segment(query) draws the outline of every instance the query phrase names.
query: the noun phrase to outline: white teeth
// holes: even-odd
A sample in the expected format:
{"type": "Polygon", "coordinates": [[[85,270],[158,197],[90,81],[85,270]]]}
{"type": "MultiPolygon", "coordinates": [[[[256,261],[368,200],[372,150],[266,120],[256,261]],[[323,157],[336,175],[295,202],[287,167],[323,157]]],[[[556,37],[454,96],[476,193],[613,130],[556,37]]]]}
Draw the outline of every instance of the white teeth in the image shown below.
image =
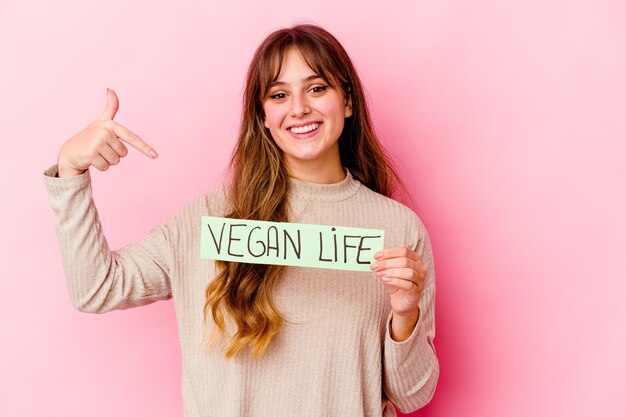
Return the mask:
{"type": "Polygon", "coordinates": [[[319,124],[320,123],[313,123],[311,124],[306,126],[300,127],[295,127],[290,129],[292,132],[297,133],[306,133],[314,130],[318,128],[319,124]]]}

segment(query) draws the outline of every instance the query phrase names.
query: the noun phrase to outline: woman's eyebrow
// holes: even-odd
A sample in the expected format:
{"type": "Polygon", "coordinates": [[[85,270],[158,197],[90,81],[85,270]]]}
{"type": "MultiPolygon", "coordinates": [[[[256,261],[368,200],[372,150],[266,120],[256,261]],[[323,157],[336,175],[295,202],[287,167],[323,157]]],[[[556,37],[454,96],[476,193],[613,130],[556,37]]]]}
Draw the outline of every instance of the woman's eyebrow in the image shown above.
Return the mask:
{"type": "MultiPolygon", "coordinates": [[[[321,76],[317,74],[314,74],[302,79],[302,83],[305,83],[319,78],[321,79],[322,78],[321,76]]],[[[269,85],[271,87],[279,85],[284,85],[288,84],[285,82],[279,81],[275,81],[269,85]]]]}

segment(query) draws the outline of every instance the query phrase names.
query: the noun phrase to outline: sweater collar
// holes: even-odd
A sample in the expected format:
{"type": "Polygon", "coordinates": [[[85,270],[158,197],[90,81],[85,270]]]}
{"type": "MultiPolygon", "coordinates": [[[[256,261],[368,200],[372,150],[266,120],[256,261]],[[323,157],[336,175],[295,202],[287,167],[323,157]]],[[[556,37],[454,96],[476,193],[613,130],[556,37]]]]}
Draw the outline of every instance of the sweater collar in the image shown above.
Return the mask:
{"type": "Polygon", "coordinates": [[[291,177],[289,177],[289,194],[291,197],[305,200],[330,201],[342,201],[352,196],[357,192],[361,185],[359,181],[353,178],[349,170],[344,167],[346,175],[344,179],[336,183],[324,184],[309,182],[291,177]]]}

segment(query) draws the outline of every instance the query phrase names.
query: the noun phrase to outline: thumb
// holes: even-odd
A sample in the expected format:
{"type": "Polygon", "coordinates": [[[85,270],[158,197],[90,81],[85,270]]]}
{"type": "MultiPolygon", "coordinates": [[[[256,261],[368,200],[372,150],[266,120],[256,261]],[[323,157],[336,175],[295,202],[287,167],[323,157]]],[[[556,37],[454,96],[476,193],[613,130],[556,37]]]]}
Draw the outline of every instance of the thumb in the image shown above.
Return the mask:
{"type": "Polygon", "coordinates": [[[97,119],[104,120],[113,120],[114,117],[119,107],[119,101],[117,96],[115,92],[107,87],[107,104],[104,110],[97,119]]]}

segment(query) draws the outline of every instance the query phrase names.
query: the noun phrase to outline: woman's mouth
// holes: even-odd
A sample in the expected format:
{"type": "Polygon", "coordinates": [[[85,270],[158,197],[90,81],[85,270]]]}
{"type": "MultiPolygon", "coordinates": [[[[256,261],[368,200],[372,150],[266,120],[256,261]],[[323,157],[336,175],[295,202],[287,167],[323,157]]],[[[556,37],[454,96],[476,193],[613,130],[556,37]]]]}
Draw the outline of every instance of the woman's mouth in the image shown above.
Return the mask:
{"type": "Polygon", "coordinates": [[[299,139],[305,139],[313,137],[317,134],[322,123],[318,122],[314,122],[304,126],[298,127],[294,127],[287,129],[294,138],[299,139]]]}

